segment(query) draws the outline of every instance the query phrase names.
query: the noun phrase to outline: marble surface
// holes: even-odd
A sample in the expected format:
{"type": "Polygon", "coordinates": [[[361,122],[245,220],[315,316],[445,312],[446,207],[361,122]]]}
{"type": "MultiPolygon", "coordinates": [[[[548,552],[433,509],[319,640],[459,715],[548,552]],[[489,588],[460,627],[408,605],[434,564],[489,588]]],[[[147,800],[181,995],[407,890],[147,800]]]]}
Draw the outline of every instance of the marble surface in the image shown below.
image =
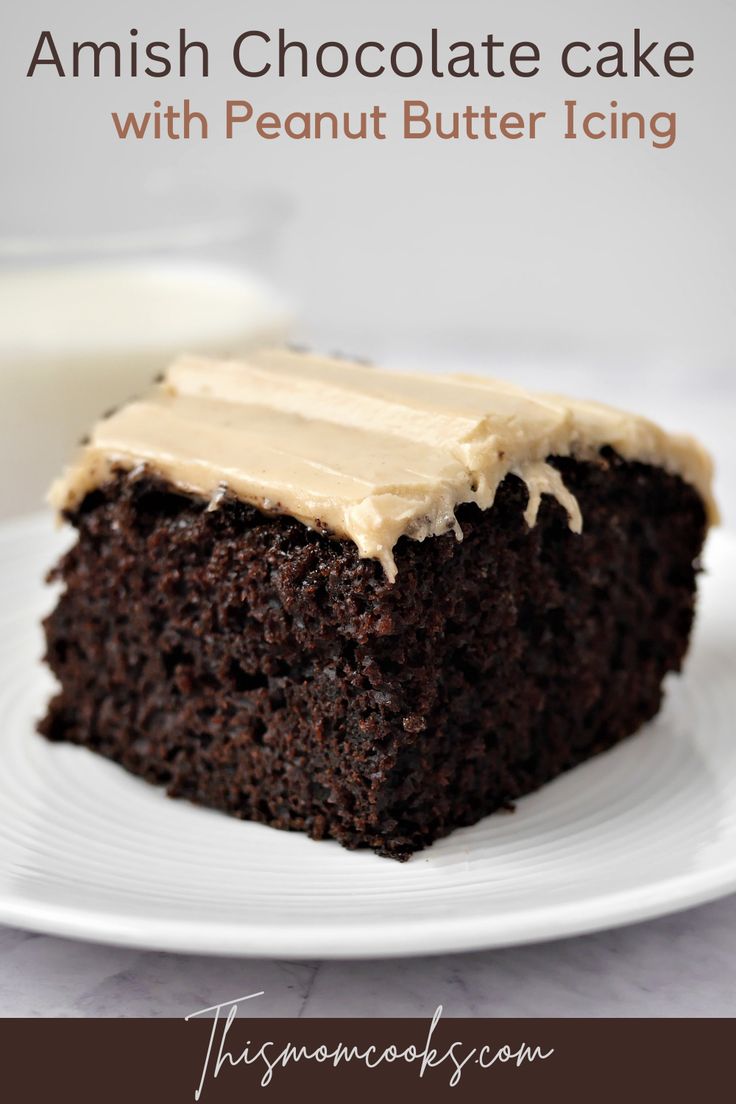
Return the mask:
{"type": "Polygon", "coordinates": [[[382,961],[300,962],[176,955],[101,946],[0,928],[0,1016],[129,1016],[180,1016],[228,999],[263,990],[264,995],[248,1003],[248,1016],[430,1016],[441,1002],[445,1016],[736,1016],[736,895],[681,914],[622,929],[551,943],[469,954],[382,961]]]}

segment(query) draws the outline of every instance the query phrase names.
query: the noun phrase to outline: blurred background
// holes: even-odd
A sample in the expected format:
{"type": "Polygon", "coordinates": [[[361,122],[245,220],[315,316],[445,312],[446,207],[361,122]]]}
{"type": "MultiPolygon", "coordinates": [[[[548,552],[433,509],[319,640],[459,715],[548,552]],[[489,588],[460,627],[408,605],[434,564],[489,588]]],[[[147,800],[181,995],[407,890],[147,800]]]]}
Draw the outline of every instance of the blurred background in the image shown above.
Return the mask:
{"type": "Polygon", "coordinates": [[[150,0],[144,5],[102,5],[91,0],[27,0],[6,12],[0,43],[3,161],[0,213],[0,515],[37,509],[48,480],[96,413],[132,394],[180,348],[235,353],[252,340],[294,339],[407,367],[469,368],[627,406],[700,436],[717,456],[719,495],[727,524],[736,522],[736,450],[732,442],[736,376],[733,44],[736,40],[735,0],[560,0],[500,0],[492,5],[475,0],[355,0],[216,2],[150,0]],[[541,73],[532,79],[338,78],[243,78],[231,64],[232,42],[246,28],[276,33],[279,26],[313,46],[332,38],[353,46],[366,39],[427,41],[434,25],[444,40],[531,39],[542,48],[541,73]],[[226,141],[222,122],[226,98],[249,99],[257,111],[358,110],[380,103],[397,122],[403,98],[424,98],[438,111],[488,103],[496,110],[547,110],[548,117],[536,142],[401,141],[396,124],[386,142],[259,140],[250,132],[226,141]],[[128,40],[135,26],[140,40],[175,40],[180,26],[210,46],[210,77],[58,78],[50,68],[25,78],[40,31],[51,30],[66,62],[74,40],[128,40]],[[632,42],[634,27],[662,43],[686,39],[695,49],[695,73],[687,78],[566,78],[559,65],[560,48],[570,40],[632,42]],[[678,112],[678,138],[672,149],[653,149],[648,141],[564,141],[562,103],[574,97],[585,110],[605,110],[614,98],[622,110],[678,112]],[[109,113],[149,109],[156,98],[179,107],[185,96],[212,120],[208,141],[118,141],[109,113]]]}

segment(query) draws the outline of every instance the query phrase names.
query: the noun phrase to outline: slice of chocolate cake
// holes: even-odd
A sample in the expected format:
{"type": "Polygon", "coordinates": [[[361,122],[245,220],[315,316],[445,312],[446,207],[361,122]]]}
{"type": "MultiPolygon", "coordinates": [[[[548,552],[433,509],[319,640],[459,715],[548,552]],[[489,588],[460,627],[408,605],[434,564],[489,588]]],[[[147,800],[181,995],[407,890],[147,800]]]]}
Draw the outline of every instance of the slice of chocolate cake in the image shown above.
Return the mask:
{"type": "Polygon", "coordinates": [[[692,439],[667,434],[646,420],[594,404],[535,394],[478,377],[406,375],[284,351],[271,351],[240,364],[183,359],[149,395],[99,422],[73,466],[52,489],[52,501],[78,531],[78,541],[52,574],[66,587],[46,626],[48,662],[62,685],[40,727],[49,738],[86,745],[177,795],[236,815],[402,859],[460,825],[468,825],[631,734],[659,710],[664,675],[681,667],[692,623],[698,560],[708,522],[714,519],[709,458],[692,439]]]}

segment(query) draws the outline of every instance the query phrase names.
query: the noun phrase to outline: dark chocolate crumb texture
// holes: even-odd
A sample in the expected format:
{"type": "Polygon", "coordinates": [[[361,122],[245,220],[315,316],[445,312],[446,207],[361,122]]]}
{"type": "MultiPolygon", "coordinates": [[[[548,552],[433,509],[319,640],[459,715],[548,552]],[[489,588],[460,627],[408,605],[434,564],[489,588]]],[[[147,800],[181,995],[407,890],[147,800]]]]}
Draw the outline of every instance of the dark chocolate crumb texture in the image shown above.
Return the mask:
{"type": "Polygon", "coordinates": [[[514,475],[505,479],[490,510],[460,507],[461,543],[450,533],[420,543],[402,537],[396,550],[399,578],[391,585],[378,562],[359,558],[352,544],[324,537],[285,517],[269,518],[246,504],[227,500],[218,511],[151,478],[120,475],[89,495],[71,516],[80,539],[55,571],[66,591],[46,623],[49,664],[63,686],[40,729],[52,739],[84,744],[178,795],[250,819],[402,858],[459,825],[471,823],[628,735],[658,711],[664,674],[680,669],[693,616],[695,569],[706,523],[700,497],[678,477],[608,455],[596,462],[556,461],[585,511],[585,531],[571,534],[563,508],[547,498],[532,530],[522,518],[528,492],[514,475]]]}
{"type": "Polygon", "coordinates": [[[456,504],[451,528],[419,540],[400,534],[391,550],[392,572],[378,556],[362,556],[355,542],[226,491],[214,496],[175,485],[147,461],[133,466],[110,457],[101,480],[62,508],[79,539],[51,574],[65,589],[45,625],[48,662],[61,686],[39,728],[48,738],[85,745],[177,796],[247,819],[403,859],[459,826],[472,823],[635,732],[660,706],[664,676],[682,665],[693,620],[696,576],[708,519],[708,501],[690,480],[660,465],[627,459],[605,445],[584,458],[543,456],[566,496],[544,493],[529,524],[531,488],[518,474],[504,473],[487,508],[471,501],[456,504]],[[570,527],[570,500],[580,509],[581,532],[570,527]]]}

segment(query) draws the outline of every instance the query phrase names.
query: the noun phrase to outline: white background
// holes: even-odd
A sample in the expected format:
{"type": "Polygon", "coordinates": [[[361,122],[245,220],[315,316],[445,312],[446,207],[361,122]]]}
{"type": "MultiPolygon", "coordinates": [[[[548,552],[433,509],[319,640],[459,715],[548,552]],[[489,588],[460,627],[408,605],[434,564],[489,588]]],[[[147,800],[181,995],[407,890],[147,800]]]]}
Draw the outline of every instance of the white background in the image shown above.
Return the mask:
{"type": "Polygon", "coordinates": [[[587,350],[604,356],[623,348],[630,367],[653,358],[692,365],[705,357],[733,365],[734,313],[731,307],[734,250],[732,61],[736,14],[732,0],[617,0],[483,2],[420,0],[226,2],[151,0],[140,6],[100,4],[92,0],[27,0],[6,18],[2,40],[3,111],[5,116],[2,222],[5,232],[118,225],[132,227],[181,214],[201,217],[243,203],[260,190],[279,202],[284,219],[273,269],[312,323],[338,335],[400,333],[413,343],[464,336],[492,349],[587,350]],[[336,38],[353,45],[367,38],[427,41],[430,26],[438,26],[443,41],[479,40],[490,31],[507,43],[530,37],[542,49],[541,73],[534,78],[472,79],[321,77],[248,80],[231,64],[231,45],[242,29],[280,27],[313,45],[336,38]],[[249,98],[259,110],[348,109],[380,103],[394,113],[404,97],[424,98],[440,109],[487,103],[500,110],[546,109],[549,115],[536,142],[401,141],[395,134],[383,142],[225,140],[219,122],[226,98],[249,98]],[[210,78],[60,78],[48,67],[28,80],[25,75],[40,30],[51,30],[67,64],[73,40],[114,38],[126,44],[130,26],[139,28],[139,39],[173,39],[181,25],[210,46],[210,78]],[[695,47],[695,73],[688,78],[569,79],[560,70],[560,48],[571,39],[618,39],[630,46],[633,26],[662,43],[686,38],[695,47]],[[558,116],[564,99],[572,97],[594,110],[616,98],[623,109],[678,111],[679,139],[670,150],[653,150],[647,142],[564,141],[558,116]],[[208,142],[120,142],[115,136],[109,113],[182,100],[185,95],[214,120],[208,142]]]}
{"type": "Polygon", "coordinates": [[[728,450],[734,393],[736,313],[732,304],[736,233],[732,56],[736,32],[734,0],[619,0],[479,2],[423,0],[222,2],[151,0],[137,9],[85,0],[29,0],[12,8],[0,39],[0,73],[4,123],[0,235],[83,234],[114,229],[146,233],[151,227],[251,220],[258,227],[241,259],[268,277],[297,309],[302,334],[322,346],[406,363],[429,358],[453,368],[461,360],[519,379],[632,405],[672,426],[700,433],[720,461],[719,488],[727,517],[736,518],[736,465],[728,450]],[[232,65],[232,43],[244,29],[263,29],[275,36],[279,26],[313,46],[333,38],[354,45],[366,39],[427,41],[433,25],[444,42],[493,35],[507,43],[530,38],[542,49],[541,74],[532,78],[459,80],[341,77],[243,78],[232,65]],[[549,114],[537,141],[401,141],[394,129],[386,142],[259,140],[250,133],[226,142],[222,120],[226,98],[250,99],[258,110],[355,109],[379,103],[396,118],[404,97],[424,98],[439,110],[489,103],[498,111],[544,109],[549,114]],[[210,78],[59,78],[50,67],[25,77],[39,33],[50,29],[69,69],[72,41],[116,39],[126,45],[133,25],[140,40],[175,40],[180,26],[209,45],[210,78]],[[567,41],[617,39],[630,49],[634,27],[661,43],[686,39],[695,49],[695,72],[689,78],[571,78],[561,72],[560,50],[567,41]],[[588,109],[606,109],[613,97],[623,109],[678,112],[678,142],[668,150],[653,149],[647,141],[567,141],[562,138],[561,103],[572,96],[588,109]],[[150,108],[155,97],[179,105],[185,96],[211,119],[209,140],[120,142],[115,136],[110,112],[150,108]]]}

